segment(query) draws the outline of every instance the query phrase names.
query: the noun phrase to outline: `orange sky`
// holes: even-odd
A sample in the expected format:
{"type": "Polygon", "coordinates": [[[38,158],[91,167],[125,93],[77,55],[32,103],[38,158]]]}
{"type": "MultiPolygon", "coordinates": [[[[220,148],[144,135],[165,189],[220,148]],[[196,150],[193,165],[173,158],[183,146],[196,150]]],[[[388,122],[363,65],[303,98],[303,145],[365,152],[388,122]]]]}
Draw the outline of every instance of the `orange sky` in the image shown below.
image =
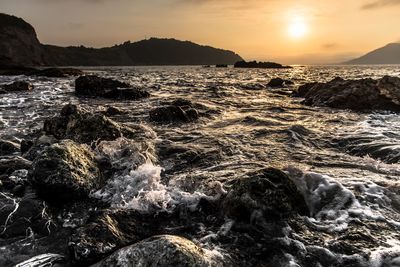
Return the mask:
{"type": "Polygon", "coordinates": [[[357,56],[391,42],[400,41],[400,0],[338,0],[334,1],[318,0],[146,0],[0,0],[0,11],[22,17],[36,28],[39,38],[42,42],[61,45],[83,45],[96,47],[109,46],[129,40],[135,41],[149,37],[171,37],[233,50],[246,59],[273,60],[288,64],[334,63],[357,56]]]}

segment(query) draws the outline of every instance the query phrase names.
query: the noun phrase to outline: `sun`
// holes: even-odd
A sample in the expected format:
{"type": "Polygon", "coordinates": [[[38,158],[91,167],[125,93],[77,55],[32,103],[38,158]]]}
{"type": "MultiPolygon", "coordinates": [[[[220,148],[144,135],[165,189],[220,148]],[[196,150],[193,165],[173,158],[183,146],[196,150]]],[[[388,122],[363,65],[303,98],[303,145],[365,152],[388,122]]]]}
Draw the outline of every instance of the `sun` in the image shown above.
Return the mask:
{"type": "Polygon", "coordinates": [[[302,38],[307,34],[308,30],[307,26],[303,20],[301,19],[293,19],[289,24],[288,31],[289,35],[293,38],[298,39],[302,38]]]}

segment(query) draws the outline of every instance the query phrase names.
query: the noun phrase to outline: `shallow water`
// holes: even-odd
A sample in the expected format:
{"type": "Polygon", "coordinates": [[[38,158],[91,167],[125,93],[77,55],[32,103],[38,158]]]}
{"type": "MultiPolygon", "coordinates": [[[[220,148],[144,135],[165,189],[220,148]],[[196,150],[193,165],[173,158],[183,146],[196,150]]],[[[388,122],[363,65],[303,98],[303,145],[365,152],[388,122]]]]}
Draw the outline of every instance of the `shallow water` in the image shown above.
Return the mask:
{"type": "MultiPolygon", "coordinates": [[[[123,170],[100,191],[94,192],[93,196],[111,203],[112,207],[134,209],[148,213],[153,209],[172,210],[181,203],[194,208],[201,197],[219,198],[219,193],[229,189],[229,181],[237,179],[258,168],[270,166],[286,170],[301,190],[312,213],[303,219],[305,224],[326,238],[324,242],[311,241],[306,244],[302,233],[296,233],[297,239],[290,234],[283,238],[285,242],[299,242],[303,244],[306,253],[320,253],[326,257],[333,255],[343,258],[342,263],[350,256],[336,255],[327,244],[334,241],[332,234],[343,232],[355,221],[367,224],[373,222],[384,225],[369,233],[378,239],[378,245],[368,247],[369,256],[358,260],[363,266],[399,266],[400,242],[398,231],[400,227],[400,188],[398,178],[400,171],[400,121],[396,114],[385,112],[365,114],[342,110],[303,106],[299,98],[290,97],[291,90],[306,82],[327,81],[339,76],[346,79],[379,78],[385,75],[400,76],[400,66],[297,66],[292,69],[274,70],[250,70],[191,67],[150,67],[85,69],[85,72],[130,82],[135,86],[147,89],[153,97],[139,101],[117,101],[78,98],[74,96],[74,78],[53,79],[49,78],[0,77],[0,84],[22,79],[33,82],[35,91],[3,95],[0,102],[0,138],[17,141],[41,129],[44,119],[57,114],[62,106],[67,103],[80,104],[92,110],[98,110],[107,105],[117,106],[128,113],[112,117],[117,121],[132,125],[140,123],[148,125],[157,133],[156,144],[172,144],[197,151],[199,160],[182,167],[179,160],[158,160],[151,156],[132,154],[128,156],[117,153],[121,146],[131,146],[126,140],[105,144],[103,153],[108,153],[123,170]],[[147,112],[161,103],[178,97],[186,98],[206,106],[215,111],[210,118],[202,118],[199,122],[182,125],[161,125],[149,123],[147,112]],[[273,76],[293,80],[294,86],[277,89],[268,88],[266,84],[273,76]],[[208,192],[207,188],[211,184],[222,185],[219,191],[208,192]]],[[[204,236],[194,236],[204,247],[218,250],[218,244],[214,244],[209,235],[217,233],[204,230],[204,236]]],[[[296,256],[287,254],[287,258],[282,265],[298,266],[296,256]]],[[[220,231],[229,231],[227,223],[220,231]]]]}

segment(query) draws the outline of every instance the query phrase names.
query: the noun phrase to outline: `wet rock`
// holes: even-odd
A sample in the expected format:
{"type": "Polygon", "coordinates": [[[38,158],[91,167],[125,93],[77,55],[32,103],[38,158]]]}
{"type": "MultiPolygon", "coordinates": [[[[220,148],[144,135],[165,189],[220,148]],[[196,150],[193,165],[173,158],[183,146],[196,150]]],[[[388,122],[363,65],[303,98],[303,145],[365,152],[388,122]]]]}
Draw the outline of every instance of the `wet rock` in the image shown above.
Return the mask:
{"type": "Polygon", "coordinates": [[[285,66],[278,63],[270,62],[260,62],[254,61],[248,62],[244,61],[240,61],[234,64],[235,69],[236,68],[279,68],[277,69],[284,68],[293,68],[289,66],[285,66]]]}
{"type": "Polygon", "coordinates": [[[10,141],[4,140],[0,140],[0,156],[11,155],[12,155],[19,152],[20,150],[20,148],[18,144],[10,141]]]}
{"type": "Polygon", "coordinates": [[[143,137],[153,135],[152,130],[147,127],[140,125],[129,127],[119,124],[116,122],[103,115],[92,113],[77,105],[69,104],[63,107],[59,116],[49,119],[44,122],[44,132],[48,135],[52,135],[58,139],[71,139],[79,143],[87,143],[89,144],[95,141],[108,140],[114,140],[123,136],[127,138],[137,138],[139,134],[143,137]]]}
{"type": "Polygon", "coordinates": [[[23,153],[23,157],[27,159],[32,161],[41,154],[44,150],[44,149],[58,141],[55,137],[52,136],[42,135],[33,142],[34,141],[31,141],[21,142],[21,153],[23,153]]]}
{"type": "Polygon", "coordinates": [[[94,154],[83,145],[79,145],[70,140],[64,140],[57,144],[52,145],[48,147],[34,160],[29,178],[37,191],[41,197],[51,202],[59,204],[80,199],[87,197],[91,190],[98,189],[103,183],[105,178],[102,175],[98,167],[94,154]]]}
{"type": "Polygon", "coordinates": [[[194,105],[191,101],[184,99],[177,99],[171,103],[167,106],[163,106],[150,111],[150,120],[155,122],[162,123],[184,123],[193,122],[199,119],[200,116],[204,115],[204,113],[200,113],[197,108],[200,108],[200,105],[194,105]]]}
{"type": "Polygon", "coordinates": [[[228,65],[226,64],[218,64],[214,67],[219,68],[228,68],[228,65]]]}
{"type": "Polygon", "coordinates": [[[111,106],[107,106],[103,111],[102,109],[102,114],[106,115],[107,116],[112,116],[125,114],[126,113],[122,110],[116,107],[111,106]]]}
{"type": "Polygon", "coordinates": [[[5,157],[0,157],[0,175],[3,174],[10,174],[17,170],[28,169],[30,169],[31,165],[31,161],[30,161],[18,156],[3,156],[5,157]]]}
{"type": "Polygon", "coordinates": [[[21,199],[11,197],[3,193],[0,197],[0,237],[7,238],[21,236],[26,236],[29,231],[28,227],[33,231],[44,235],[49,234],[50,229],[52,226],[48,223],[50,218],[47,216],[43,202],[35,197],[35,195],[31,193],[26,195],[21,199]]]}
{"type": "Polygon", "coordinates": [[[76,95],[83,96],[101,97],[113,99],[138,100],[139,99],[148,97],[151,95],[146,91],[139,88],[133,88],[130,84],[107,78],[98,77],[98,76],[91,75],[89,76],[82,76],[78,78],[75,82],[75,91],[76,95]]]}
{"type": "Polygon", "coordinates": [[[63,256],[64,255],[47,253],[48,254],[44,254],[38,255],[30,259],[23,262],[18,263],[17,267],[31,267],[50,266],[56,266],[54,267],[61,266],[65,266],[66,264],[65,257],[63,256]]]}
{"type": "Polygon", "coordinates": [[[62,78],[70,76],[76,76],[83,75],[83,71],[77,69],[71,68],[48,68],[46,69],[45,69],[33,71],[28,75],[35,76],[43,77],[58,78],[62,78]]]}
{"type": "Polygon", "coordinates": [[[34,71],[36,71],[36,69],[28,67],[19,66],[15,65],[0,65],[0,75],[5,76],[14,76],[25,75],[34,71]]]}
{"type": "Polygon", "coordinates": [[[14,83],[4,85],[3,88],[4,92],[9,92],[26,91],[30,91],[34,89],[33,85],[28,82],[24,81],[15,81],[17,82],[12,82],[14,83]]]}
{"type": "Polygon", "coordinates": [[[69,243],[70,250],[74,256],[74,263],[81,265],[88,265],[97,262],[114,251],[129,244],[134,243],[149,237],[157,233],[157,229],[159,221],[156,217],[150,218],[137,212],[126,210],[114,210],[107,211],[96,216],[86,225],[75,230],[69,243]]]}
{"type": "Polygon", "coordinates": [[[284,87],[284,86],[293,84],[293,82],[289,80],[282,79],[278,77],[276,78],[271,79],[267,85],[270,87],[275,88],[284,87]]]}
{"type": "Polygon", "coordinates": [[[223,201],[223,208],[224,212],[228,217],[242,221],[255,223],[258,219],[275,220],[287,217],[296,214],[309,214],[308,208],[302,195],[297,189],[296,185],[292,182],[286,174],[279,170],[271,168],[267,168],[248,175],[250,178],[245,178],[235,182],[232,189],[223,201]]]}
{"type": "Polygon", "coordinates": [[[352,80],[345,80],[340,78],[336,78],[329,82],[325,83],[313,83],[300,86],[295,95],[301,97],[305,97],[304,104],[318,106],[326,106],[334,108],[349,109],[360,111],[371,110],[383,110],[400,111],[400,78],[394,77],[386,76],[377,80],[370,79],[352,80]]]}
{"type": "Polygon", "coordinates": [[[221,263],[213,262],[210,258],[206,251],[189,240],[178,236],[166,235],[152,237],[130,246],[121,249],[93,266],[97,267],[108,266],[132,266],[138,267],[143,266],[194,266],[198,267],[213,266],[220,266],[221,263]]]}

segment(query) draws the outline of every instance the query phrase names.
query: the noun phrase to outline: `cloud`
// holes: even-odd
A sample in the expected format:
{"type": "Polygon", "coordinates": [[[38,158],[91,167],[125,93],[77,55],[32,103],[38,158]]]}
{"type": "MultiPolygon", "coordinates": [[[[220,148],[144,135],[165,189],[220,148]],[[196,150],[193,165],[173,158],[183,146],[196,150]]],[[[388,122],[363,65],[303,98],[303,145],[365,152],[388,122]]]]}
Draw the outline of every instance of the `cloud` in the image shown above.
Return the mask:
{"type": "Polygon", "coordinates": [[[389,6],[400,5],[400,0],[375,0],[377,1],[370,2],[362,6],[361,9],[367,10],[380,8],[383,7],[389,6]]]}
{"type": "Polygon", "coordinates": [[[326,44],[322,44],[322,48],[327,49],[337,48],[339,45],[338,43],[324,43],[326,44]]]}

